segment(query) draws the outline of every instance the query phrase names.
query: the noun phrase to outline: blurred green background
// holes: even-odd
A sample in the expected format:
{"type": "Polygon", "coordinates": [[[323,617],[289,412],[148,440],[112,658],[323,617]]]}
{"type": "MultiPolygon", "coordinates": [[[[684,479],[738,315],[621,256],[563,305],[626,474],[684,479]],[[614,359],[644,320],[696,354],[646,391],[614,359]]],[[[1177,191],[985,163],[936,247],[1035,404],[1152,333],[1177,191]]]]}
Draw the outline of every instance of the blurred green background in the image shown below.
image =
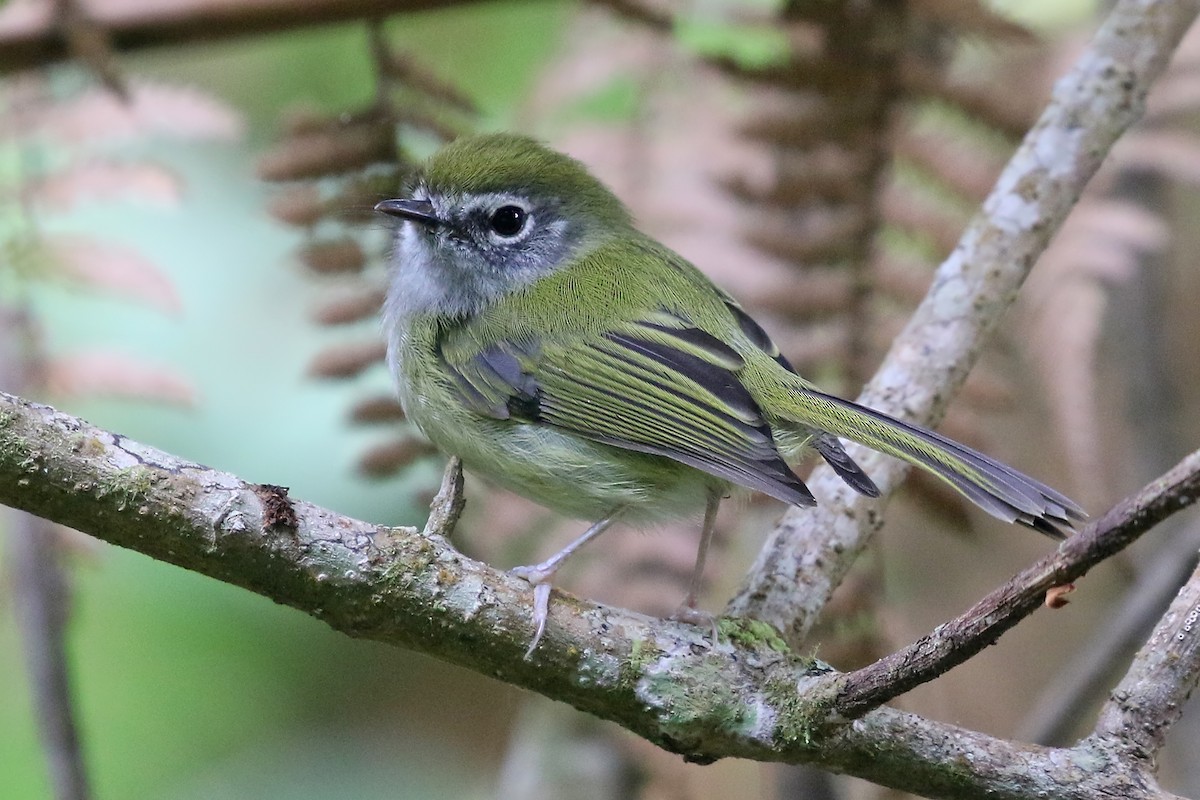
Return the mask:
{"type": "MultiPolygon", "coordinates": [[[[98,800],[205,798],[485,798],[521,771],[548,786],[555,780],[594,797],[604,788],[587,773],[602,746],[621,753],[609,762],[635,764],[642,798],[775,797],[781,784],[775,766],[729,759],[709,768],[689,764],[609,725],[595,738],[592,718],[487,679],[399,649],[347,639],[306,616],[239,589],[79,536],[66,557],[73,590],[68,647],[87,766],[98,800]]],[[[333,329],[313,324],[313,310],[344,287],[336,277],[313,275],[297,262],[304,235],[266,213],[275,190],[255,177],[256,160],[280,139],[286,110],[302,105],[332,116],[367,105],[376,92],[366,25],[347,24],[120,57],[133,79],[194,87],[238,109],[247,126],[237,142],[146,139],[117,151],[122,157],[162,165],[185,187],[178,208],[130,200],[84,203],[67,214],[51,208],[36,221],[46,233],[85,234],[134,247],[168,277],[182,305],[177,315],[100,293],[38,282],[29,299],[52,355],[99,349],[123,353],[181,374],[197,391],[192,408],[113,400],[49,399],[96,424],[250,480],[289,486],[292,496],[383,524],[419,524],[426,510],[415,498],[437,478],[429,465],[403,480],[368,481],[355,473],[358,459],[382,434],[347,421],[351,403],[391,389],[381,364],[354,381],[321,381],[305,375],[313,356],[333,342],[360,342],[376,333],[375,319],[333,329]]],[[[752,272],[761,254],[745,242],[748,204],[718,186],[717,176],[788,175],[787,147],[757,147],[759,160],[738,161],[748,138],[738,127],[784,104],[772,87],[717,87],[711,66],[659,55],[689,43],[632,35],[598,8],[541,0],[485,3],[395,17],[384,29],[398,49],[469,93],[480,108],[479,128],[537,132],[583,159],[636,210],[644,227],[726,282],[752,272]]],[[[903,494],[889,507],[886,533],[847,583],[867,604],[836,612],[819,651],[890,648],[922,635],[1047,550],[1048,543],[989,521],[972,536],[960,517],[948,522],[903,494]]],[[[1045,687],[1113,616],[1110,604],[1144,560],[1135,555],[1084,581],[1069,610],[1035,616],[967,665],[901,699],[904,708],[999,735],[1010,735],[1045,687]]],[[[983,448],[1073,494],[1065,472],[1052,471],[1063,450],[1024,342],[1041,338],[1021,330],[1006,341],[1000,397],[981,429],[997,426],[983,448]]],[[[9,586],[0,587],[0,800],[49,800],[50,793],[9,586]]],[[[1157,473],[1133,476],[1131,442],[1162,456],[1135,436],[1120,399],[1131,374],[1101,341],[1107,379],[1099,381],[1107,472],[1081,485],[1111,502],[1157,473]]],[[[619,594],[642,579],[673,604],[679,596],[655,571],[633,574],[640,532],[613,531],[592,582],[566,586],[581,595],[648,610],[619,594]]],[[[1185,257],[1168,274],[1178,309],[1161,314],[1182,356],[1160,355],[1181,386],[1195,387],[1195,270],[1185,257]]],[[[502,566],[535,557],[504,544],[504,523],[522,531],[552,524],[511,510],[489,517],[489,552],[470,536],[469,517],[456,540],[468,553],[502,566]]],[[[1094,1],[997,0],[1018,18],[1064,34],[1089,18],[1094,1]]],[[[732,556],[714,603],[728,597],[776,509],[752,506],[726,544],[732,556]]],[[[934,102],[906,111],[930,127],[967,128],[961,110],[934,102]]],[[[11,182],[30,153],[0,141],[0,179],[11,182]]],[[[60,68],[50,85],[64,95],[93,83],[79,68],[60,68]]],[[[903,191],[921,187],[925,168],[901,157],[893,170],[903,191]]],[[[1162,418],[1200,419],[1194,387],[1162,418]]],[[[967,36],[963,61],[972,69],[985,61],[993,46],[967,36]]],[[[787,340],[798,344],[813,332],[779,312],[787,340]]],[[[1183,733],[1175,763],[1193,766],[1191,738],[1183,733]]],[[[659,535],[650,549],[669,565],[672,539],[659,535]]],[[[780,274],[778,293],[805,291],[789,272],[780,274]]],[[[895,795],[859,788],[839,795],[859,800],[895,795]]],[[[690,532],[682,540],[686,570],[695,551],[690,532]]],[[[986,163],[994,137],[979,137],[979,154],[986,163]]],[[[382,223],[370,232],[382,247],[390,228],[382,223]]],[[[1171,447],[1184,448],[1195,436],[1171,436],[1171,447]]],[[[882,288],[882,303],[908,308],[882,288]]],[[[1188,205],[1181,234],[1194,235],[1188,205]]],[[[0,304],[9,276],[0,262],[0,304]]],[[[65,155],[43,147],[37,159],[65,155]]]]}
{"type": "MultiPolygon", "coordinates": [[[[104,544],[89,544],[70,556],[74,595],[69,648],[87,762],[97,798],[397,798],[482,797],[504,747],[504,729],[519,700],[516,691],[415,654],[346,638],[299,613],[230,586],[104,544]]],[[[134,155],[156,161],[181,176],[186,189],[181,207],[162,209],[135,202],[87,205],[54,223],[72,231],[132,242],[170,277],[183,303],[177,318],[119,300],[52,287],[39,288],[33,300],[52,353],[102,347],[168,366],[195,385],[198,402],[189,409],[116,401],[90,401],[65,407],[99,425],[248,479],[290,486],[293,495],[357,517],[392,524],[417,524],[425,510],[411,506],[411,487],[356,477],[353,464],[371,435],[347,426],[345,409],[362,388],[305,378],[307,361],[331,336],[307,318],[324,285],[302,274],[293,257],[301,235],[266,216],[269,189],[254,177],[254,159],[277,133],[280,110],[299,103],[329,111],[364,103],[374,91],[364,26],[354,24],[136,55],[123,65],[134,75],[202,88],[236,107],[248,122],[247,137],[235,144],[159,142],[139,145],[134,155]]],[[[572,6],[556,2],[504,2],[405,16],[388,25],[389,37],[474,93],[487,127],[503,126],[540,65],[553,53],[572,6]]],[[[40,800],[51,796],[30,708],[28,682],[13,614],[0,609],[0,800],[40,800]]],[[[367,381],[386,388],[388,378],[380,368],[367,381]]],[[[57,77],[66,82],[85,80],[69,69],[57,77]]]]}

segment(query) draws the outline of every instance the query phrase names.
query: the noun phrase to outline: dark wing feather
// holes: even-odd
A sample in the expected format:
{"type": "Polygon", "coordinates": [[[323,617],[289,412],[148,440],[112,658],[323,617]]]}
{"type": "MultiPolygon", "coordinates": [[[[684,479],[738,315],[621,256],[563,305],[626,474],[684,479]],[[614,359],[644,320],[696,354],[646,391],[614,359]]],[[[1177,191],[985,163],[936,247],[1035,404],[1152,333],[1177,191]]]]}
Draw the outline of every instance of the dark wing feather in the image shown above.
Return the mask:
{"type": "Polygon", "coordinates": [[[440,353],[446,372],[453,380],[453,387],[463,405],[479,414],[497,419],[526,418],[536,415],[537,401],[537,385],[532,375],[528,374],[522,363],[522,356],[528,357],[524,351],[511,345],[502,344],[484,348],[471,358],[465,368],[451,364],[444,353],[440,353]]]}
{"type": "Polygon", "coordinates": [[[813,446],[835,472],[854,490],[865,496],[875,498],[880,497],[880,491],[872,480],[848,454],[835,436],[824,432],[817,432],[812,439],[813,446]]]}

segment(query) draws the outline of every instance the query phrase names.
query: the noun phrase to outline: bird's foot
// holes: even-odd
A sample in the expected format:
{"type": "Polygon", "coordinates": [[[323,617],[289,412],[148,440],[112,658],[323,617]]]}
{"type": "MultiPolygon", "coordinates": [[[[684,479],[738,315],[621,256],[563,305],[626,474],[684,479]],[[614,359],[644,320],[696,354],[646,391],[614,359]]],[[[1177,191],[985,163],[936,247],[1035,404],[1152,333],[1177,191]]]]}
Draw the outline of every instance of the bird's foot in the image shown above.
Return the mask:
{"type": "Polygon", "coordinates": [[[514,567],[509,570],[509,574],[527,581],[534,586],[548,584],[560,565],[552,559],[538,564],[514,567]]]}
{"type": "Polygon", "coordinates": [[[556,565],[549,567],[545,562],[541,564],[517,567],[510,570],[510,574],[528,581],[533,585],[533,612],[531,621],[536,631],[524,656],[525,660],[529,660],[544,634],[548,617],[548,605],[552,587],[549,581],[555,571],[556,565]]]}

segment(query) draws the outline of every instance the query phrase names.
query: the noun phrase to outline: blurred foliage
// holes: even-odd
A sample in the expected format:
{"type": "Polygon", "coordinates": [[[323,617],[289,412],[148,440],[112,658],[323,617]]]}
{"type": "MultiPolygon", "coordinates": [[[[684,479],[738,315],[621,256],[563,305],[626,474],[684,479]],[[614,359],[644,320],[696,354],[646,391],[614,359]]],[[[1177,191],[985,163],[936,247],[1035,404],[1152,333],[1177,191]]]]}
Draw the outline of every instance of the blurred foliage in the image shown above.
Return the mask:
{"type": "MultiPolygon", "coordinates": [[[[516,692],[411,653],[349,640],[311,619],[239,589],[91,541],[72,557],[74,596],[70,655],[88,764],[97,798],[425,798],[482,796],[503,746],[503,726],[516,692]],[[445,713],[443,699],[452,695],[475,710],[468,717],[445,713]]],[[[279,109],[298,103],[334,110],[369,98],[373,90],[364,25],[347,25],[263,38],[171,49],[125,59],[122,67],[134,74],[201,88],[231,103],[247,116],[250,135],[239,145],[142,143],[122,153],[166,165],[186,187],[179,208],[160,208],[125,201],[83,205],[76,211],[39,220],[46,230],[96,231],[109,239],[132,242],[172,280],[183,305],[176,317],[56,285],[33,286],[29,297],[51,353],[99,344],[165,365],[189,378],[198,393],[193,409],[103,399],[71,403],[66,410],[155,446],[246,477],[290,486],[293,494],[352,515],[391,524],[417,524],[424,516],[400,481],[363,482],[352,467],[366,434],[346,425],[351,387],[304,378],[305,365],[323,335],[308,315],[327,287],[302,275],[293,258],[300,236],[266,215],[267,188],[254,179],[254,159],[277,129],[279,109]]],[[[470,87],[490,126],[502,125],[555,45],[566,4],[514,2],[408,15],[387,25],[389,36],[415,54],[457,54],[435,60],[446,76],[470,87]]],[[[0,800],[37,800],[51,796],[29,704],[28,681],[13,617],[5,607],[0,617],[0,800]]],[[[368,381],[387,392],[388,376],[379,368],[368,381]]],[[[77,69],[61,68],[57,80],[83,81],[77,69]]]]}
{"type": "MultiPolygon", "coordinates": [[[[610,10],[549,2],[499,2],[402,15],[383,24],[388,40],[444,80],[468,91],[484,127],[568,131],[553,141],[581,158],[633,206],[646,229],[695,260],[780,330],[841,311],[848,288],[819,269],[767,272],[742,235],[786,205],[809,206],[812,177],[825,178],[824,192],[884,207],[861,229],[834,226],[828,240],[901,256],[921,273],[949,248],[1028,120],[978,125],[971,94],[917,73],[922,105],[908,111],[908,135],[895,144],[872,102],[886,108],[899,89],[847,103],[836,80],[812,106],[766,81],[748,88],[747,73],[776,71],[785,40],[778,30],[723,17],[732,7],[771,12],[834,9],[834,3],[780,5],[772,0],[707,3],[670,24],[655,16],[657,4],[600,0],[610,10]],[[640,10],[661,38],[619,24],[610,9],[640,10]],[[899,187],[891,195],[862,191],[864,173],[899,187]],[[840,159],[846,133],[862,151],[840,159]],[[722,67],[698,70],[697,53],[722,67]]],[[[382,364],[372,365],[353,382],[305,378],[314,351],[375,335],[373,317],[323,329],[312,320],[342,286],[336,276],[306,273],[295,256],[312,239],[268,216],[272,190],[254,178],[255,163],[279,136],[281,110],[301,105],[328,119],[371,105],[377,91],[367,25],[346,24],[271,36],[159,50],[120,60],[123,70],[164,83],[196,86],[234,105],[249,122],[246,140],[235,144],[146,142],[124,149],[127,157],[165,166],[184,186],[179,208],[121,199],[39,219],[46,232],[82,231],[133,244],[168,277],[181,304],[174,314],[58,285],[36,285],[28,294],[51,355],[100,343],[185,375],[197,392],[192,408],[112,400],[72,401],[63,408],[136,439],[253,480],[287,485],[293,496],[385,524],[417,524],[426,513],[411,498],[434,477],[432,463],[395,481],[363,481],[354,466],[376,432],[349,424],[347,409],[391,392],[382,364]]],[[[502,684],[403,651],[349,640],[313,620],[235,588],[80,537],[68,558],[75,589],[70,654],[88,763],[98,798],[423,798],[491,796],[493,776],[516,770],[507,746],[528,697],[502,684]]],[[[922,633],[1043,551],[1046,543],[992,528],[984,536],[962,537],[965,520],[928,519],[929,498],[913,504],[911,494],[891,504],[887,533],[834,603],[834,631],[820,653],[863,660],[922,633]]],[[[1113,565],[1082,586],[1070,611],[1036,617],[964,667],[903,699],[909,707],[1006,736],[1044,679],[1100,625],[1122,580],[1113,565]]],[[[50,797],[13,616],[0,612],[0,800],[41,800],[50,797]]],[[[675,602],[661,560],[679,553],[685,575],[694,551],[694,529],[649,536],[616,530],[595,562],[613,565],[571,590],[637,608],[654,607],[628,590],[639,578],[652,585],[655,602],[675,602]]],[[[769,795],[770,767],[732,760],[703,770],[620,733],[611,737],[637,767],[644,797],[769,795]]],[[[975,395],[1006,411],[995,424],[1015,463],[1036,464],[1041,477],[1060,448],[1041,435],[1046,416],[1025,362],[1004,354],[1016,379],[975,395]]],[[[469,551],[502,565],[538,555],[502,529],[545,531],[552,523],[471,488],[471,515],[485,514],[496,543],[469,542],[469,551]]],[[[1006,0],[990,4],[1045,31],[1085,17],[1095,1],[1006,0]]],[[[985,66],[999,47],[975,31],[958,52],[966,74],[982,74],[985,98],[1029,100],[1020,111],[1036,114],[1036,91],[997,92],[985,66]]],[[[746,564],[774,508],[750,507],[731,525],[730,546],[746,564]]],[[[823,382],[825,351],[842,349],[838,326],[780,340],[797,348],[823,382]]],[[[796,46],[824,44],[826,28],[798,18],[790,33],[796,46]]],[[[925,289],[896,270],[897,315],[925,289]]],[[[591,721],[560,705],[569,716],[555,745],[568,745],[591,721]]],[[[938,67],[950,35],[936,27],[925,56],[938,67]]],[[[26,165],[1,150],[0,179],[11,181],[26,165]]],[[[54,81],[76,87],[91,79],[65,67],[54,81]]],[[[779,213],[788,234],[821,236],[779,213]]],[[[559,761],[567,784],[585,782],[559,761]]],[[[887,325],[872,324],[881,342],[890,339],[887,325]]],[[[1194,289],[1167,294],[1182,304],[1194,289]]],[[[1107,434],[1125,425],[1106,418],[1107,434]]]]}

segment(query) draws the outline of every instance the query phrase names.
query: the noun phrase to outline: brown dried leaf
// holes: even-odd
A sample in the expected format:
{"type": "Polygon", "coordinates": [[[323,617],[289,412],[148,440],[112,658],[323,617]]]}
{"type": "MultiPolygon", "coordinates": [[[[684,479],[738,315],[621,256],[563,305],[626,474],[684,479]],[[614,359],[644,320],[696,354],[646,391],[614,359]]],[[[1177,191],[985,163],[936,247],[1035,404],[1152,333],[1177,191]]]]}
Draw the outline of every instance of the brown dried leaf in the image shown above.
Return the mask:
{"type": "Polygon", "coordinates": [[[1050,609],[1061,609],[1070,603],[1069,595],[1075,591],[1075,583],[1070,583],[1060,586],[1052,587],[1045,593],[1044,605],[1050,609]]]}
{"type": "Polygon", "coordinates": [[[160,206],[171,207],[178,205],[182,193],[181,178],[166,167],[148,162],[124,163],[95,159],[76,163],[27,185],[24,190],[27,198],[56,212],[71,211],[78,203],[115,200],[125,197],[152,202],[160,206]]]}
{"type": "Polygon", "coordinates": [[[404,411],[397,399],[391,395],[384,395],[367,398],[359,401],[351,408],[350,418],[353,422],[362,424],[393,423],[401,421],[405,418],[404,411]]]}
{"type": "Polygon", "coordinates": [[[257,169],[259,177],[268,181],[298,180],[340,174],[364,168],[375,163],[394,163],[398,158],[394,127],[391,121],[379,119],[354,123],[308,133],[285,140],[260,157],[257,169]]]}
{"type": "Polygon", "coordinates": [[[328,347],[316,355],[309,365],[308,375],[325,378],[349,378],[357,375],[374,364],[383,361],[386,353],[386,343],[379,338],[365,341],[341,344],[328,347]]]}
{"type": "Polygon", "coordinates": [[[348,237],[338,239],[314,241],[302,246],[297,254],[301,262],[314,272],[322,274],[355,273],[361,272],[367,261],[366,256],[357,240],[348,237]]]}
{"type": "Polygon", "coordinates": [[[290,488],[272,484],[252,484],[250,488],[258,497],[262,504],[263,512],[262,523],[265,529],[280,527],[294,532],[299,526],[299,520],[294,506],[294,502],[289,496],[290,488]]]}
{"type": "Polygon", "coordinates": [[[73,235],[60,237],[47,242],[46,247],[61,276],[72,282],[118,295],[123,298],[142,302],[167,313],[178,313],[181,308],[181,302],[172,282],[156,264],[134,249],[124,245],[84,236],[73,235]]]}
{"type": "Polygon", "coordinates": [[[46,368],[46,383],[50,392],[61,398],[96,397],[101,396],[150,401],[182,406],[193,406],[196,400],[194,389],[187,380],[166,366],[151,365],[130,356],[106,351],[93,351],[51,358],[46,368]]]}
{"type": "Polygon", "coordinates": [[[275,218],[290,225],[307,228],[313,226],[325,216],[325,207],[322,202],[319,189],[311,183],[303,183],[286,187],[274,194],[268,202],[268,213],[275,218]]]}
{"type": "Polygon", "coordinates": [[[416,436],[410,436],[372,447],[359,458],[358,468],[361,473],[370,477],[383,477],[394,474],[416,461],[431,456],[437,452],[436,448],[426,439],[416,436]]]}
{"type": "Polygon", "coordinates": [[[387,290],[381,286],[361,287],[326,300],[313,312],[313,319],[320,325],[338,325],[352,323],[376,316],[380,311],[387,290]]]}

